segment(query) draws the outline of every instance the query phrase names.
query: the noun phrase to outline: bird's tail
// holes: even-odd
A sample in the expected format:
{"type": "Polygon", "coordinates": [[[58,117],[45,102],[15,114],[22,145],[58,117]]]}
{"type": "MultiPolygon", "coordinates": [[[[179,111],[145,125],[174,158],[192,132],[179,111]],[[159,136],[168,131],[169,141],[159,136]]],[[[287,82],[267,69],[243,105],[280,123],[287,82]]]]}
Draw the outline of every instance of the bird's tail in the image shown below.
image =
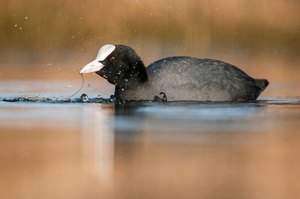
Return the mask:
{"type": "Polygon", "coordinates": [[[255,79],[255,85],[259,88],[260,92],[260,93],[269,85],[269,81],[265,79],[255,79]]]}

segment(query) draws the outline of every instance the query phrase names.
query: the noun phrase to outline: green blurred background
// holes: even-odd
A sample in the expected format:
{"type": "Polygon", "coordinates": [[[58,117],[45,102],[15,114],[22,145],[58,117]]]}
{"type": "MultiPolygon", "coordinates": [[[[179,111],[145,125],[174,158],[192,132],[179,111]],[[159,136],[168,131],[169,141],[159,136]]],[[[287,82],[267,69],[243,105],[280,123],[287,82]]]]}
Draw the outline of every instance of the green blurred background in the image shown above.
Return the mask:
{"type": "Polygon", "coordinates": [[[0,12],[0,62],[1,66],[0,73],[1,80],[29,79],[78,79],[78,72],[85,63],[93,59],[99,47],[107,43],[119,44],[120,43],[129,45],[135,49],[147,65],[154,61],[163,57],[175,55],[188,55],[198,57],[219,59],[238,66],[253,76],[266,78],[273,82],[300,82],[299,56],[300,48],[300,0],[275,0],[271,1],[251,0],[215,0],[211,1],[179,0],[158,1],[154,0],[126,0],[122,1],[112,0],[89,0],[83,1],[69,0],[14,0],[12,1],[1,1],[0,12]]]}

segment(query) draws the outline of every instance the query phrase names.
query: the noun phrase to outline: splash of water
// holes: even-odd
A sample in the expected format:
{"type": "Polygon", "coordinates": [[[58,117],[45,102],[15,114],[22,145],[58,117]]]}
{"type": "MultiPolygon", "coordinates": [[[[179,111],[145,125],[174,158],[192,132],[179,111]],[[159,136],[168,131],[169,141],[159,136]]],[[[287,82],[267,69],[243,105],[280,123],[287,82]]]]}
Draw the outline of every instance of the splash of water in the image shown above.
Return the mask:
{"type": "Polygon", "coordinates": [[[71,100],[69,99],[79,93],[82,89],[84,85],[85,81],[82,73],[81,75],[80,73],[82,81],[81,84],[80,88],[74,93],[71,95],[67,97],[59,99],[59,100],[63,101],[67,100],[71,100]]]}
{"type": "Polygon", "coordinates": [[[89,99],[88,95],[84,93],[84,94],[81,95],[80,98],[82,102],[88,102],[89,100],[89,99]]]}

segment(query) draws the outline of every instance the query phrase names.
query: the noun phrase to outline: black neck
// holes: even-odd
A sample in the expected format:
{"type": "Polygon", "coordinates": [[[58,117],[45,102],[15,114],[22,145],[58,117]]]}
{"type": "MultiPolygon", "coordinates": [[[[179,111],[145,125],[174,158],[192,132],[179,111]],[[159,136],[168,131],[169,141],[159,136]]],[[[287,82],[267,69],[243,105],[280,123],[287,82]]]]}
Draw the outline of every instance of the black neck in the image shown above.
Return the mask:
{"type": "Polygon", "coordinates": [[[140,57],[139,57],[133,49],[129,48],[127,52],[127,64],[129,64],[130,65],[127,72],[125,74],[127,75],[126,79],[127,77],[129,85],[130,87],[130,84],[134,84],[136,83],[138,84],[146,82],[148,80],[148,76],[145,65],[144,64],[140,57]]]}
{"type": "Polygon", "coordinates": [[[140,83],[146,82],[148,79],[148,73],[147,75],[146,67],[145,67],[143,62],[140,60],[138,61],[137,61],[136,65],[133,67],[134,69],[131,74],[131,76],[134,80],[139,82],[140,83]]]}

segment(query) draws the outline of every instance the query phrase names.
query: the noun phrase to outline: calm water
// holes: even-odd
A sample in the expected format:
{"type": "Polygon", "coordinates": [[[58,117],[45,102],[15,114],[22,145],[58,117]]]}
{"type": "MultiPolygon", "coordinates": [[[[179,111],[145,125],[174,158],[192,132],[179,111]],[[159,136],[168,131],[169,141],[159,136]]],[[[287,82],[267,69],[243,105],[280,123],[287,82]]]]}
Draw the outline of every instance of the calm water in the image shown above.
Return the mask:
{"type": "MultiPolygon", "coordinates": [[[[188,102],[166,103],[144,103],[120,105],[95,103],[75,103],[78,96],[72,98],[73,102],[4,102],[3,98],[13,98],[19,96],[60,97],[73,92],[65,82],[16,82],[1,82],[0,109],[0,198],[20,198],[24,199],[43,198],[79,198],[240,198],[300,198],[300,143],[300,102],[298,86],[289,87],[280,84],[270,85],[270,91],[280,88],[293,91],[295,97],[264,96],[255,103],[202,103],[188,102]]],[[[93,89],[85,91],[91,96],[97,97],[97,92],[93,89]]]]}

